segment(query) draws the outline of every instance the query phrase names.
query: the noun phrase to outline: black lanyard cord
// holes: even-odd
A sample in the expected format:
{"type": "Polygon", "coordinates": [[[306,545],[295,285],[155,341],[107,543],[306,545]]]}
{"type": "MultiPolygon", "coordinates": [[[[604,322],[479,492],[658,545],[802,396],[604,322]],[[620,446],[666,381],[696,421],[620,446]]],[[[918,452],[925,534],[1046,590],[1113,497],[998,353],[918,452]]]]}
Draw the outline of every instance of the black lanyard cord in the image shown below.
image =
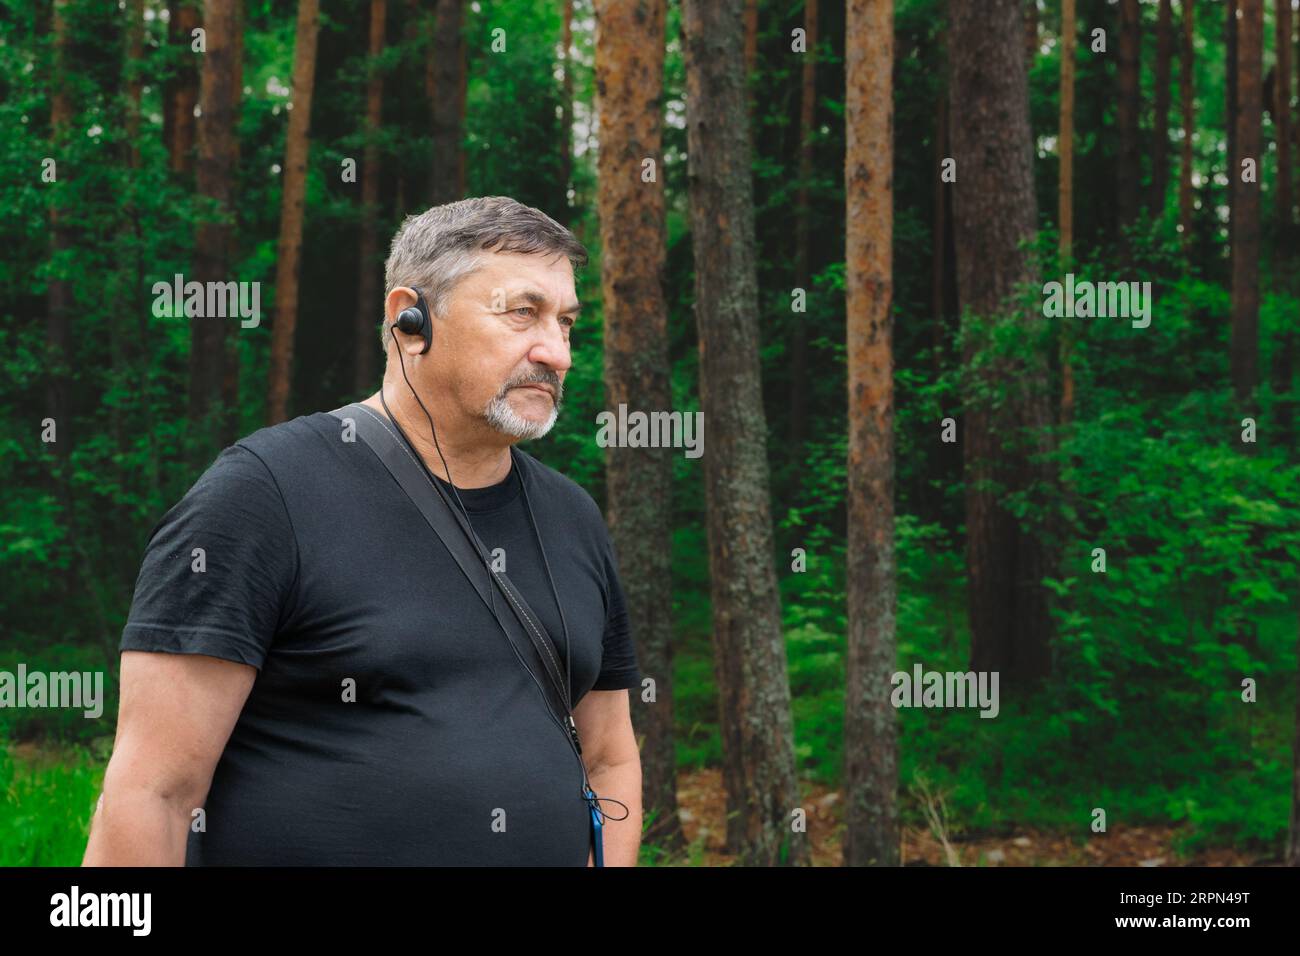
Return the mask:
{"type": "MultiPolygon", "coordinates": [[[[445,458],[442,454],[431,415],[411,384],[402,361],[403,377],[429,422],[436,449],[442,462],[457,503],[465,519],[470,538],[489,575],[488,592],[492,613],[517,658],[541,692],[548,714],[568,739],[580,768],[582,779],[581,794],[586,801],[590,786],[587,771],[576,740],[576,732],[572,716],[570,646],[567,625],[546,555],[528,497],[526,476],[521,472],[519,477],[527,512],[535,534],[556,604],[564,628],[566,676],[565,686],[560,693],[567,719],[561,720],[557,716],[544,689],[511,640],[496,608],[493,590],[492,571],[485,547],[472,526],[466,509],[458,493],[445,458]]],[[[412,441],[403,430],[388,406],[381,386],[380,397],[385,413],[427,474],[428,470],[412,441]]]]}

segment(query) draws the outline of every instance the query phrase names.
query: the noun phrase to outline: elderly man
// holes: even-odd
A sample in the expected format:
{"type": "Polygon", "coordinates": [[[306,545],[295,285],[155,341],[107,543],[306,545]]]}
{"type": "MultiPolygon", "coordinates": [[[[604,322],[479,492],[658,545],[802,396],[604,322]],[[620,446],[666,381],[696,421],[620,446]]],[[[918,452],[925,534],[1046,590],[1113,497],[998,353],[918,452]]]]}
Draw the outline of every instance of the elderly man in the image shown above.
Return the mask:
{"type": "Polygon", "coordinates": [[[569,334],[578,314],[573,272],[587,257],[574,235],[544,214],[502,196],[439,205],[405,221],[393,241],[387,265],[383,340],[388,356],[382,390],[337,416],[321,412],[257,431],[224,450],[151,534],[121,645],[121,700],[116,739],[84,859],[85,865],[591,865],[599,832],[606,865],[635,865],[641,828],[641,773],[628,696],[640,680],[612,546],[597,505],[576,483],[511,446],[547,433],[557,418],[570,359],[569,334]],[[470,569],[482,585],[498,561],[550,637],[568,681],[572,712],[557,720],[540,667],[533,667],[497,615],[510,613],[499,591],[494,612],[441,536],[374,450],[349,431],[367,415],[422,462],[424,489],[469,524],[461,548],[477,534],[485,561],[470,569]],[[594,790],[603,828],[593,827],[594,790]]]}

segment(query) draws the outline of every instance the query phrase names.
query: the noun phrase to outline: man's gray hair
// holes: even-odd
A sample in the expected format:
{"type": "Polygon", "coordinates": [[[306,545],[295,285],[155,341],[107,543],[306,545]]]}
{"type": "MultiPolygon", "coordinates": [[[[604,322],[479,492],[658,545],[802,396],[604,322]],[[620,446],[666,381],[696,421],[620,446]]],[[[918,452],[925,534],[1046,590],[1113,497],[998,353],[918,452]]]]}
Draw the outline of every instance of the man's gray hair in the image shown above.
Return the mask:
{"type": "MultiPolygon", "coordinates": [[[[451,293],[460,280],[478,270],[489,251],[567,256],[576,271],[587,263],[587,251],[572,232],[542,212],[504,195],[466,199],[437,206],[406,218],[393,238],[385,269],[385,298],[395,287],[416,286],[423,292],[429,308],[435,317],[445,317],[451,293]]],[[[381,340],[386,354],[392,337],[386,316],[381,324],[381,340]]]]}

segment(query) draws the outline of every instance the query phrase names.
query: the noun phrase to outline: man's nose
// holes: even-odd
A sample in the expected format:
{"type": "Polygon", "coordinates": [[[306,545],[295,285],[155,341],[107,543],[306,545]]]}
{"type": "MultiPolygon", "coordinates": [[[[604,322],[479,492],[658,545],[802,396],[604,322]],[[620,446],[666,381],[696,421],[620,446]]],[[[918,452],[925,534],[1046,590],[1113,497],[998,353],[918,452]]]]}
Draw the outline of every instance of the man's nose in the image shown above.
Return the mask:
{"type": "Polygon", "coordinates": [[[529,358],[536,364],[546,365],[558,372],[566,372],[572,365],[570,347],[564,336],[558,321],[552,323],[548,323],[541,336],[530,351],[529,358]]]}

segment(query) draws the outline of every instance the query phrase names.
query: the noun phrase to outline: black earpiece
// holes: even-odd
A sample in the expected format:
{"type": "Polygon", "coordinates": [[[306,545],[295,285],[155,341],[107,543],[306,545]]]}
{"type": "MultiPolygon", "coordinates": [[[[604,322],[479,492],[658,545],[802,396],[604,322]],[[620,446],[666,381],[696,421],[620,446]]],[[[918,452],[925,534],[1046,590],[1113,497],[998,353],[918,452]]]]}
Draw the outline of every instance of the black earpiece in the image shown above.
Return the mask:
{"type": "Polygon", "coordinates": [[[422,336],[424,340],[424,347],[419,354],[424,354],[429,351],[432,341],[432,327],[431,318],[421,290],[412,286],[417,296],[417,305],[405,308],[400,312],[394,325],[403,333],[422,336]]]}

